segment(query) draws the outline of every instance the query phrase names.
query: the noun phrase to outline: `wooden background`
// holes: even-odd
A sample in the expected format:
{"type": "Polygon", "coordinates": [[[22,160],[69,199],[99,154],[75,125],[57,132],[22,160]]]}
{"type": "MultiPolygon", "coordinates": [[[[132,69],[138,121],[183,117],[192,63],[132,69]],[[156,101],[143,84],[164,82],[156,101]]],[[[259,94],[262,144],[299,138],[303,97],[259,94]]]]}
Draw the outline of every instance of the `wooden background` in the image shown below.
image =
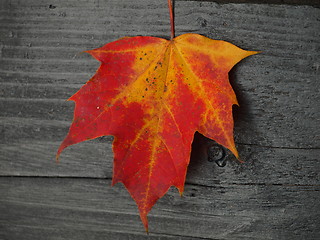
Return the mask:
{"type": "Polygon", "coordinates": [[[199,137],[188,171],[184,196],[180,197],[176,189],[172,189],[155,206],[149,215],[150,234],[146,235],[140,221],[135,203],[121,184],[111,187],[112,165],[111,137],[104,137],[72,146],[62,153],[60,165],[55,163],[55,152],[67,132],[73,116],[73,103],[64,101],[79,89],[95,72],[99,63],[81,51],[96,48],[124,36],[147,35],[169,38],[169,18],[166,0],[86,0],[44,1],[0,0],[0,9],[0,239],[87,239],[290,239],[320,239],[320,176],[320,106],[320,11],[318,1],[267,1],[278,4],[256,4],[263,1],[175,1],[176,34],[195,32],[211,38],[226,40],[247,50],[259,50],[263,53],[245,59],[231,71],[230,78],[241,106],[234,108],[236,142],[241,157],[246,163],[240,164],[228,153],[226,166],[222,168],[207,160],[206,149],[211,143],[199,137]]]}

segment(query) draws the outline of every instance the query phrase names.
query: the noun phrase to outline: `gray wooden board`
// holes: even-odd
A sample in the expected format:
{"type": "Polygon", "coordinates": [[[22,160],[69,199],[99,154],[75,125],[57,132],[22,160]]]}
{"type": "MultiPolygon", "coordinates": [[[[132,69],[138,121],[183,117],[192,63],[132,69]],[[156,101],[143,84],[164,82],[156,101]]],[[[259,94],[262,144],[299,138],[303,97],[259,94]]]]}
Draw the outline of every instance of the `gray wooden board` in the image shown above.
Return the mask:
{"type": "MultiPolygon", "coordinates": [[[[177,190],[173,189],[157,203],[149,215],[150,227],[150,239],[156,239],[161,236],[165,239],[169,236],[188,236],[193,238],[224,239],[317,239],[319,219],[319,200],[320,186],[293,186],[259,185],[217,184],[213,187],[208,187],[196,185],[187,185],[184,196],[180,197],[177,190]]],[[[0,205],[1,213],[0,220],[4,235],[18,239],[22,239],[26,234],[33,237],[41,233],[47,239],[101,239],[105,237],[112,239],[120,233],[127,233],[133,237],[137,235],[142,238],[146,238],[144,230],[139,219],[136,206],[125,189],[120,184],[110,188],[111,180],[44,178],[3,178],[0,183],[2,196],[0,205]]]]}
{"type": "MultiPolygon", "coordinates": [[[[224,239],[319,239],[319,199],[320,103],[320,26],[319,22],[320,10],[311,6],[298,6],[263,4],[221,4],[210,1],[175,1],[176,35],[191,32],[199,33],[211,38],[226,40],[246,50],[261,50],[261,54],[245,59],[231,71],[230,78],[241,106],[234,108],[236,142],[241,157],[246,163],[240,164],[228,153],[228,165],[222,169],[207,160],[206,149],[211,143],[202,139],[194,149],[187,176],[185,195],[182,199],[173,189],[155,206],[150,215],[150,235],[146,236],[138,217],[136,206],[122,185],[109,188],[112,172],[111,137],[100,138],[73,146],[63,152],[60,164],[55,163],[55,152],[66,134],[73,115],[73,103],[65,101],[83,85],[95,72],[100,64],[82,51],[95,48],[124,36],[147,35],[169,38],[169,20],[166,1],[91,0],[45,1],[34,0],[26,1],[0,1],[0,177],[0,220],[0,239],[53,239],[193,239],[197,238],[224,239]]],[[[303,4],[318,5],[310,0],[303,4]]],[[[297,3],[289,0],[281,2],[297,3]]]]}
{"type": "Polygon", "coordinates": [[[311,5],[317,7],[319,7],[320,4],[318,0],[173,0],[176,1],[190,1],[209,2],[215,2],[224,4],[233,3],[249,3],[268,4],[281,4],[300,5],[311,5]]]}
{"type": "MultiPolygon", "coordinates": [[[[319,161],[320,149],[291,149],[273,148],[242,145],[237,146],[245,163],[241,164],[235,161],[234,157],[228,154],[228,163],[227,167],[223,168],[218,167],[214,162],[209,162],[206,153],[206,142],[203,146],[194,152],[189,166],[187,178],[187,183],[201,184],[208,186],[213,186],[218,183],[267,184],[300,185],[316,185],[320,183],[319,175],[320,163],[319,161]]],[[[46,142],[37,141],[8,144],[0,143],[0,153],[2,157],[0,174],[6,176],[47,176],[105,178],[112,178],[112,152],[111,139],[104,138],[82,143],[77,146],[72,146],[64,152],[58,165],[55,161],[55,156],[47,153],[55,152],[61,142],[46,141],[46,142]]]]}

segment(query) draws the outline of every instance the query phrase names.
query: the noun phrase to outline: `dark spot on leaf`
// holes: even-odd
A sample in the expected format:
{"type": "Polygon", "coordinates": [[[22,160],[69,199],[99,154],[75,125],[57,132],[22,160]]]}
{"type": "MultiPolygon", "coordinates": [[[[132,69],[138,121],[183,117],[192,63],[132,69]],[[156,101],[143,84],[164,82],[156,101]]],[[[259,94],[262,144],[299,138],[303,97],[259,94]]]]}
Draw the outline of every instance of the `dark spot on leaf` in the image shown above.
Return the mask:
{"type": "Polygon", "coordinates": [[[139,59],[142,60],[142,58],[139,59]]]}
{"type": "Polygon", "coordinates": [[[148,88],[145,88],[145,91],[148,91],[148,88]]]}
{"type": "Polygon", "coordinates": [[[49,6],[50,9],[55,9],[57,7],[51,4],[49,6]]]}

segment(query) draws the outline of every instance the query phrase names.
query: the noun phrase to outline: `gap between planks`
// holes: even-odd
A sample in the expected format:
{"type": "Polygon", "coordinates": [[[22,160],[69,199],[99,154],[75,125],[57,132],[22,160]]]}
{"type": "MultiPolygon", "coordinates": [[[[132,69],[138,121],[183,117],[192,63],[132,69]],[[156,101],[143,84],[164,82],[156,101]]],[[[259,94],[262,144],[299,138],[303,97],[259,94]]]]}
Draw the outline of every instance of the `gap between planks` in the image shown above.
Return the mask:
{"type": "MultiPolygon", "coordinates": [[[[68,179],[68,180],[72,179],[81,180],[79,179],[92,180],[102,180],[111,181],[112,179],[113,178],[105,177],[97,177],[85,176],[87,177],[79,176],[47,176],[27,175],[0,175],[0,179],[3,178],[14,178],[18,179],[21,178],[25,178],[32,179],[30,178],[39,179],[68,179]]],[[[229,183],[225,182],[223,183],[219,183],[215,185],[236,186],[234,185],[243,186],[274,186],[295,187],[319,187],[320,185],[320,184],[296,184],[276,183],[252,183],[248,182],[248,183],[233,182],[229,183]]],[[[209,185],[194,183],[186,180],[185,185],[203,187],[207,188],[211,188],[214,186],[210,185],[209,185]]]]}

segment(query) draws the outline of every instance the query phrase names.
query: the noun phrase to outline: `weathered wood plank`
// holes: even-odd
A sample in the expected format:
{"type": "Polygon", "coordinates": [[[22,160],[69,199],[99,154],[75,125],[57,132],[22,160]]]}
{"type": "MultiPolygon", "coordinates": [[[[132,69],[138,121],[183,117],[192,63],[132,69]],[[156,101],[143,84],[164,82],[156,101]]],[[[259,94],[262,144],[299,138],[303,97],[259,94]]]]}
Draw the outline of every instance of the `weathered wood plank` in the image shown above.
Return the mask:
{"type": "MultiPolygon", "coordinates": [[[[40,235],[47,239],[249,239],[319,239],[319,197],[320,113],[319,109],[320,99],[319,62],[320,38],[319,9],[306,6],[242,4],[220,4],[210,1],[176,1],[176,25],[177,35],[188,32],[196,32],[212,38],[227,40],[245,49],[262,50],[262,54],[244,60],[231,72],[230,77],[241,106],[235,109],[235,132],[240,154],[246,164],[238,165],[230,155],[226,168],[220,168],[208,161],[204,153],[208,143],[202,142],[195,148],[189,168],[184,198],[180,198],[175,190],[171,190],[152,210],[150,218],[150,236],[146,236],[140,222],[135,204],[123,186],[109,187],[112,169],[111,137],[101,138],[70,147],[63,153],[60,165],[55,163],[54,156],[57,148],[67,131],[72,118],[73,103],[64,101],[95,73],[98,63],[82,51],[98,47],[123,36],[148,35],[169,38],[169,20],[166,1],[91,0],[45,1],[34,0],[24,1],[0,1],[0,175],[25,177],[0,177],[0,239],[37,239],[40,235]],[[43,176],[36,179],[30,176],[43,176]]],[[[272,2],[297,3],[296,0],[272,0],[272,2]]],[[[310,0],[302,4],[315,4],[310,0]]]]}
{"type": "MultiPolygon", "coordinates": [[[[21,105],[24,101],[28,102],[24,105],[29,105],[33,103],[30,101],[36,101],[39,99],[46,104],[50,104],[52,103],[51,99],[60,100],[60,104],[56,104],[60,107],[63,106],[68,98],[70,97],[70,93],[75,93],[80,89],[83,84],[67,84],[55,85],[53,88],[53,85],[49,83],[40,83],[36,84],[20,83],[14,83],[8,82],[10,83],[2,83],[1,85],[2,89],[0,91],[0,98],[1,104],[7,105],[11,101],[17,103],[15,104],[21,105]],[[59,97],[59,99],[56,98],[59,97]]],[[[38,105],[33,107],[35,108],[42,107],[38,105]]],[[[55,113],[54,117],[61,115],[55,113]]],[[[13,111],[11,116],[14,116],[15,111],[13,111]]],[[[69,105],[67,109],[72,109],[69,105]]],[[[63,115],[68,115],[67,113],[63,115]]]]}
{"type": "Polygon", "coordinates": [[[307,5],[318,6],[318,8],[320,4],[318,0],[302,0],[304,1],[298,0],[174,0],[177,1],[194,1],[205,2],[209,2],[226,3],[224,4],[231,3],[248,3],[267,4],[283,4],[302,5],[307,5]]]}
{"type": "MultiPolygon", "coordinates": [[[[318,173],[320,169],[320,164],[319,160],[320,153],[320,149],[283,149],[254,146],[238,145],[242,158],[247,163],[241,164],[235,162],[234,156],[228,155],[228,163],[226,167],[222,168],[218,167],[215,163],[209,162],[205,152],[207,143],[203,143],[199,149],[193,153],[187,176],[187,183],[211,186],[222,183],[235,184],[233,183],[250,184],[272,184],[295,185],[316,185],[320,183],[320,177],[318,173]]],[[[0,175],[11,176],[58,176],[65,177],[72,176],[77,177],[106,178],[110,179],[112,175],[113,154],[111,144],[112,139],[110,138],[102,138],[87,142],[81,143],[77,146],[72,146],[62,154],[59,165],[55,163],[55,154],[60,143],[58,140],[54,142],[50,141],[46,142],[33,140],[34,141],[8,144],[4,143],[0,144],[0,154],[2,158],[0,171],[0,175]]]]}
{"type": "MultiPolygon", "coordinates": [[[[150,214],[150,239],[165,239],[176,236],[182,239],[189,239],[183,237],[214,239],[317,239],[319,232],[319,186],[279,186],[273,185],[261,186],[229,185],[221,184],[214,187],[186,186],[185,195],[181,198],[176,190],[171,190],[153,209],[150,214]]],[[[119,232],[126,234],[127,238],[137,236],[146,237],[142,224],[140,222],[135,204],[126,191],[122,186],[109,187],[111,181],[81,179],[19,178],[2,178],[0,180],[1,189],[0,220],[5,239],[12,239],[12,235],[19,239],[37,239],[39,232],[48,239],[93,239],[105,237],[109,239],[119,239],[119,232]]]]}

